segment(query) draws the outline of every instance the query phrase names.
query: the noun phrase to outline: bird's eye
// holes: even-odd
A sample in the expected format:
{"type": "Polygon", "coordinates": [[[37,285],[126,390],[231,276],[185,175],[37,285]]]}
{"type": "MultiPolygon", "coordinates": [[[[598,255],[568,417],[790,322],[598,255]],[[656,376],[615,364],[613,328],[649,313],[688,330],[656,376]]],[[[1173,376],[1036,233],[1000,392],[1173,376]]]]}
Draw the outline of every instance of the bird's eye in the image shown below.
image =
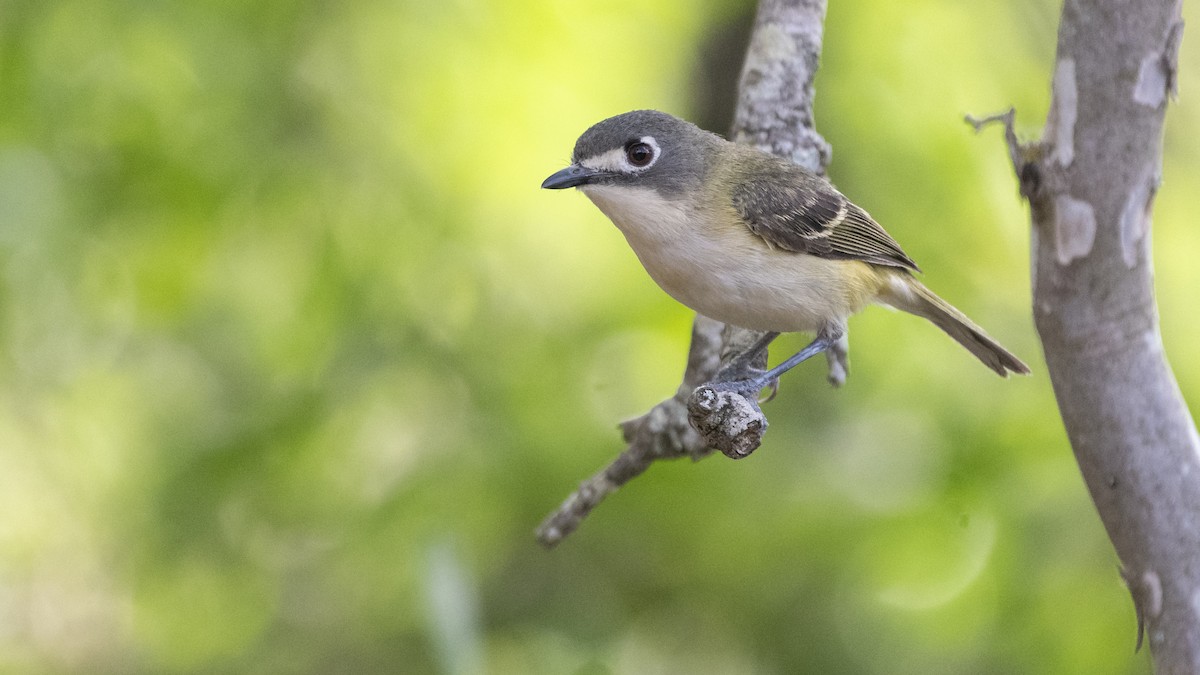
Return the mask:
{"type": "Polygon", "coordinates": [[[626,148],[626,157],[630,164],[635,167],[645,167],[649,165],[654,158],[654,153],[653,148],[648,144],[640,141],[631,143],[626,148]]]}

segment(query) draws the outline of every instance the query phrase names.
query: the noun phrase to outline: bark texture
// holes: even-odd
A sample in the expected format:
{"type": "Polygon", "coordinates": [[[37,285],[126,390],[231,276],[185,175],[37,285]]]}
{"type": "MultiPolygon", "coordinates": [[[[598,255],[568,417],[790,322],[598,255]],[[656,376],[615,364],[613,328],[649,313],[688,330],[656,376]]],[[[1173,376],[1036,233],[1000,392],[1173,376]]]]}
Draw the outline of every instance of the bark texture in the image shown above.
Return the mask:
{"type": "Polygon", "coordinates": [[[1179,0],[1066,0],[1059,29],[1051,105],[1041,141],[1021,145],[1012,132],[1012,113],[1005,116],[1010,153],[1023,193],[1031,205],[1034,315],[1061,415],[1086,484],[1122,564],[1122,574],[1133,596],[1138,620],[1138,646],[1146,633],[1159,673],[1200,673],[1200,439],[1164,354],[1154,297],[1150,236],[1151,209],[1160,181],[1163,122],[1168,100],[1174,92],[1176,59],[1182,28],[1179,0]]]}
{"type": "MultiPolygon", "coordinates": [[[[627,447],[611,464],[587,480],[541,523],[535,534],[540,543],[551,548],[568,536],[604,498],[647,469],[654,461],[687,457],[698,460],[719,449],[730,457],[744,457],[760,444],[767,422],[752,395],[706,386],[721,366],[754,342],[762,334],[730,326],[699,315],[695,319],[687,368],[677,393],[642,416],[624,423],[622,429],[627,447]]],[[[806,168],[823,173],[831,150],[813,127],[813,84],[821,53],[826,0],[760,0],[739,86],[737,107],[731,138],[792,159],[806,168]]]]}

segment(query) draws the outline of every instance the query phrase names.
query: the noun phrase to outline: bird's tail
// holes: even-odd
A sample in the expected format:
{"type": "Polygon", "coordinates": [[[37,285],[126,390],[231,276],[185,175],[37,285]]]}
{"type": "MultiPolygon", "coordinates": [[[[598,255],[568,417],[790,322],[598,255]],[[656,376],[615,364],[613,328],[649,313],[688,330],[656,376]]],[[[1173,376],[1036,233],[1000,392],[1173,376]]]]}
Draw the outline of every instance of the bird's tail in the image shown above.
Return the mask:
{"type": "Polygon", "coordinates": [[[1031,371],[1023,362],[1004,348],[961,312],[939,297],[919,281],[908,274],[897,273],[891,276],[883,294],[885,301],[896,308],[928,319],[958,342],[987,366],[1002,376],[1007,377],[1009,371],[1026,375],[1031,371]]]}

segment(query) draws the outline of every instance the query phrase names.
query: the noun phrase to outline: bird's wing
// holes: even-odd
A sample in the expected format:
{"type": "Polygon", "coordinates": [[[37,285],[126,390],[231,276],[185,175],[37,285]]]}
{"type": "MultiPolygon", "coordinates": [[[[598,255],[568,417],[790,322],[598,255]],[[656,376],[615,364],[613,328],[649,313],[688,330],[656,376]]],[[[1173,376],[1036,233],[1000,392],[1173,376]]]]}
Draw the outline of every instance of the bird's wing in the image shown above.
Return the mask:
{"type": "Polygon", "coordinates": [[[733,191],[733,206],[749,230],[775,248],[833,259],[850,259],[919,271],[918,267],[893,238],[862,209],[851,202],[824,179],[809,173],[795,165],[783,161],[755,172],[750,179],[739,182],[733,191]]]}

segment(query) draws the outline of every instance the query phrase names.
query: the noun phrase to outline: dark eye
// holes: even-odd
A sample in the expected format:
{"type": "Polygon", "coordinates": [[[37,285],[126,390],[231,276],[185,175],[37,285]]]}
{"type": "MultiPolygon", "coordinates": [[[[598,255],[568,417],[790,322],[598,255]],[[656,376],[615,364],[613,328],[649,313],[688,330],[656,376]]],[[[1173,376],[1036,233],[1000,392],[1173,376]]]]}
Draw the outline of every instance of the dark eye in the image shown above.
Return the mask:
{"type": "Polygon", "coordinates": [[[654,157],[654,153],[653,149],[649,144],[642,142],[633,142],[626,147],[626,155],[629,163],[635,167],[644,167],[650,164],[654,157]]]}

